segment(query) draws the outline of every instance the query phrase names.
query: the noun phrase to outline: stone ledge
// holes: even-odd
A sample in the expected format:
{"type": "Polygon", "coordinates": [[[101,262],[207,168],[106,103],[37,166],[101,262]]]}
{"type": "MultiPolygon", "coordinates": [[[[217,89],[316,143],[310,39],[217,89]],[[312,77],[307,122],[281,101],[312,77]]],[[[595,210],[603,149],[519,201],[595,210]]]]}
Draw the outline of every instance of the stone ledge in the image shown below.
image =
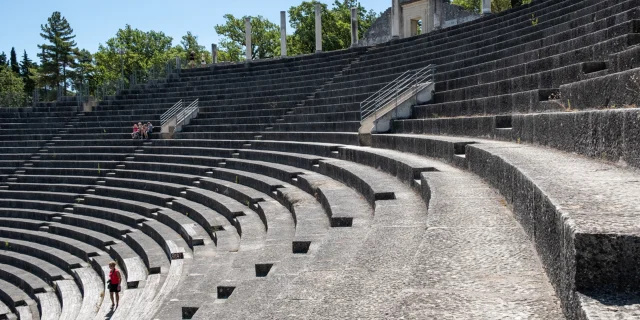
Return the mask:
{"type": "MultiPolygon", "coordinates": [[[[638,191],[624,186],[640,180],[637,173],[621,169],[614,166],[557,151],[512,143],[438,136],[414,135],[374,135],[374,146],[436,157],[473,172],[498,189],[513,208],[515,216],[534,243],[547,272],[562,301],[566,314],[575,317],[583,311],[578,294],[588,294],[594,291],[616,293],[640,290],[640,255],[636,254],[640,245],[640,230],[637,226],[638,191]],[[465,158],[461,161],[455,156],[455,144],[463,144],[465,149],[465,158]]],[[[423,190],[423,197],[428,200],[430,190],[423,190]]]]}

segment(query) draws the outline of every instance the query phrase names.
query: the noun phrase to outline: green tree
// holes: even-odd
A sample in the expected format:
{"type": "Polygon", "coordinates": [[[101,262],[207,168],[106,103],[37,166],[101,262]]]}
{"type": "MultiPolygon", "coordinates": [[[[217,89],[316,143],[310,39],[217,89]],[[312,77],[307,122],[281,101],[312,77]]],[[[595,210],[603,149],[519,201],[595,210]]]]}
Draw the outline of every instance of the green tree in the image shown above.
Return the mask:
{"type": "Polygon", "coordinates": [[[76,91],[80,89],[82,85],[88,84],[90,86],[95,83],[94,79],[95,67],[91,53],[87,50],[83,49],[77,52],[76,68],[70,73],[70,77],[72,80],[74,88],[76,91]]]}
{"type": "Polygon", "coordinates": [[[21,78],[11,70],[9,66],[3,65],[5,66],[0,66],[0,107],[20,107],[24,105],[25,101],[24,84],[21,78]]]}
{"type": "Polygon", "coordinates": [[[211,63],[211,56],[210,52],[206,50],[205,46],[200,45],[197,40],[198,36],[193,35],[189,30],[186,35],[182,37],[181,44],[185,50],[184,57],[183,57],[185,61],[189,61],[189,56],[192,51],[194,54],[196,65],[199,65],[201,61],[201,57],[204,56],[205,60],[205,63],[211,63]]]}
{"type": "Polygon", "coordinates": [[[10,52],[10,65],[11,69],[14,73],[18,74],[20,73],[20,69],[18,64],[16,52],[14,47],[13,46],[10,52]]]}
{"type": "Polygon", "coordinates": [[[131,75],[135,74],[140,81],[152,74],[164,72],[166,64],[170,59],[184,56],[186,50],[181,46],[172,47],[173,38],[164,34],[153,30],[146,32],[127,25],[122,29],[118,30],[115,36],[107,40],[104,44],[100,44],[98,50],[94,55],[95,63],[93,75],[94,86],[99,86],[117,81],[123,76],[125,81],[129,80],[131,75]]]}
{"type": "Polygon", "coordinates": [[[7,65],[7,57],[5,53],[6,52],[2,52],[1,54],[0,52],[0,66],[4,66],[7,65]]]}
{"type": "Polygon", "coordinates": [[[43,50],[40,56],[42,61],[41,70],[45,83],[53,88],[58,85],[63,85],[66,94],[67,84],[67,72],[75,67],[76,42],[74,40],[73,30],[66,19],[60,13],[56,11],[48,19],[48,23],[41,26],[42,31],[41,35],[48,43],[37,46],[43,50]]]}
{"type": "Polygon", "coordinates": [[[20,76],[22,77],[24,84],[24,93],[28,96],[32,93],[36,86],[35,74],[34,74],[33,70],[37,67],[28,56],[25,49],[20,64],[20,76]]]}
{"type": "MultiPolygon", "coordinates": [[[[245,26],[244,19],[247,17],[237,18],[230,14],[224,15],[225,23],[214,27],[215,31],[223,37],[219,44],[220,51],[219,54],[219,60],[224,61],[232,61],[236,62],[244,59],[244,53],[246,49],[245,36],[245,26]]],[[[271,58],[279,54],[280,46],[279,40],[280,34],[279,27],[274,23],[261,16],[251,17],[252,45],[251,51],[252,55],[252,59],[260,59],[271,58]]]]}
{"type": "MultiPolygon", "coordinates": [[[[355,0],[346,0],[340,1],[336,0],[330,9],[326,4],[321,3],[322,32],[323,42],[323,50],[328,51],[345,49],[351,46],[351,7],[358,7],[359,23],[359,36],[361,37],[371,25],[379,16],[373,11],[368,11],[355,0]]],[[[311,1],[304,1],[300,5],[292,7],[288,11],[291,25],[295,30],[292,36],[288,38],[288,45],[292,54],[298,54],[313,53],[315,50],[315,5],[318,1],[315,0],[311,1]]]]}

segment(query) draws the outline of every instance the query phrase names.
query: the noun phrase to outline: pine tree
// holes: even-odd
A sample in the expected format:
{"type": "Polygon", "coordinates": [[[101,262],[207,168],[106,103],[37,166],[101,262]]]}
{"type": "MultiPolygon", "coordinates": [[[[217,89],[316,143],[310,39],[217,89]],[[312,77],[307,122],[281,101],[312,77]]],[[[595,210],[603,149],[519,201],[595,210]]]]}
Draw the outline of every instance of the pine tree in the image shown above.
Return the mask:
{"type": "Polygon", "coordinates": [[[20,63],[20,74],[23,79],[25,93],[30,96],[36,86],[36,83],[32,76],[34,76],[31,70],[35,67],[35,64],[29,59],[25,49],[22,59],[20,63]]]}
{"type": "Polygon", "coordinates": [[[5,53],[6,52],[2,52],[1,54],[0,52],[0,66],[4,66],[7,65],[7,57],[5,53]]]}
{"type": "Polygon", "coordinates": [[[67,72],[75,67],[75,61],[76,43],[74,40],[73,30],[65,18],[60,13],[56,11],[48,19],[48,23],[41,26],[42,33],[40,35],[50,43],[37,46],[43,50],[39,56],[42,62],[41,71],[44,82],[53,88],[59,85],[63,85],[66,94],[67,84],[67,72]]]}
{"type": "Polygon", "coordinates": [[[20,68],[18,64],[15,48],[12,47],[10,54],[10,66],[12,71],[17,74],[20,74],[20,68]]]}

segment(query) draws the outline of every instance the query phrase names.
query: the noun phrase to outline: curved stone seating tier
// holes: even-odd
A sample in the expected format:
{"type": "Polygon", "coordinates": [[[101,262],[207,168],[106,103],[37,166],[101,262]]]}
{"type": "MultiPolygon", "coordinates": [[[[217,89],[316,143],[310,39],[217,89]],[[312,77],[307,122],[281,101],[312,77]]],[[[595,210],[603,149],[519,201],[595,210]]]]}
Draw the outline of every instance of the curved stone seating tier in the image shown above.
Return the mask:
{"type": "MultiPolygon", "coordinates": [[[[94,271],[88,268],[81,268],[72,270],[77,280],[80,279],[81,284],[80,289],[82,290],[83,298],[80,308],[75,315],[77,319],[86,319],[91,318],[97,315],[96,307],[103,301],[103,303],[107,300],[105,294],[103,281],[100,278],[94,271]]],[[[65,307],[63,303],[63,312],[65,307]]]]}
{"type": "Polygon", "coordinates": [[[0,298],[13,312],[20,319],[38,319],[40,315],[36,302],[32,299],[22,290],[9,282],[0,279],[0,298]]]}
{"type": "MultiPolygon", "coordinates": [[[[143,203],[131,201],[111,199],[111,198],[95,196],[85,196],[85,201],[87,205],[82,205],[74,206],[73,211],[74,214],[85,215],[96,218],[109,220],[129,226],[129,230],[138,228],[147,236],[155,239],[159,246],[163,247],[166,254],[169,259],[182,259],[188,245],[184,241],[177,233],[166,226],[151,219],[127,210],[125,211],[112,207],[125,208],[141,207],[143,203]]],[[[132,233],[122,233],[125,240],[132,233]]],[[[132,240],[145,238],[137,235],[132,240]]],[[[143,244],[137,244],[136,247],[143,247],[143,244]]],[[[145,244],[149,242],[145,239],[143,239],[145,244]]],[[[140,256],[144,253],[139,252],[140,256]]],[[[157,208],[152,209],[157,210],[157,208]]]]}
{"type": "Polygon", "coordinates": [[[62,269],[54,265],[35,257],[15,252],[2,250],[0,253],[0,263],[7,265],[11,265],[18,268],[28,271],[44,280],[51,285],[54,281],[61,280],[73,280],[73,277],[68,273],[62,269]]]}
{"type": "Polygon", "coordinates": [[[582,312],[609,315],[622,310],[637,310],[637,304],[625,298],[625,292],[634,291],[635,282],[616,279],[628,279],[636,276],[636,270],[626,263],[635,260],[636,256],[625,256],[621,253],[627,250],[637,236],[632,222],[635,218],[633,188],[618,193],[619,188],[636,179],[634,172],[618,168],[611,165],[552,150],[517,144],[484,140],[422,135],[374,135],[375,146],[434,156],[466,168],[479,175],[501,192],[512,206],[517,219],[534,242],[544,265],[562,301],[566,313],[570,315],[578,310],[582,312]],[[603,299],[617,299],[621,304],[613,309],[603,304],[603,299]],[[569,269],[576,275],[570,279],[566,278],[569,269]],[[604,261],[616,261],[609,267],[605,266],[604,261]]]}
{"type": "MultiPolygon", "coordinates": [[[[9,238],[17,240],[22,240],[41,244],[47,246],[47,245],[64,250],[85,261],[88,261],[90,257],[106,254],[103,251],[95,247],[73,239],[39,231],[23,229],[16,230],[16,228],[6,227],[0,227],[0,237],[9,238]]],[[[4,222],[7,222],[6,218],[4,222]]]]}

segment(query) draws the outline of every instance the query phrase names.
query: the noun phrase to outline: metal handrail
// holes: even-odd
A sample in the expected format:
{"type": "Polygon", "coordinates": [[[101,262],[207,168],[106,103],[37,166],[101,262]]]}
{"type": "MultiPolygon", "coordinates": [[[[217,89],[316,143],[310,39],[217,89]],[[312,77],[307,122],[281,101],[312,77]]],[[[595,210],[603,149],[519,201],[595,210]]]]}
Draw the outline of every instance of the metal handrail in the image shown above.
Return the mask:
{"type": "Polygon", "coordinates": [[[410,90],[416,93],[420,90],[421,84],[434,81],[436,66],[432,64],[427,65],[427,66],[417,70],[410,70],[403,73],[385,86],[360,103],[361,120],[367,117],[403,94],[410,90]]]}
{"type": "Polygon", "coordinates": [[[185,120],[191,116],[196,112],[199,110],[199,99],[196,99],[185,108],[176,115],[176,127],[181,126],[185,120]]]}
{"type": "Polygon", "coordinates": [[[183,102],[184,101],[180,100],[164,113],[162,114],[160,119],[161,121],[161,125],[163,125],[182,110],[183,108],[183,102]]]}

